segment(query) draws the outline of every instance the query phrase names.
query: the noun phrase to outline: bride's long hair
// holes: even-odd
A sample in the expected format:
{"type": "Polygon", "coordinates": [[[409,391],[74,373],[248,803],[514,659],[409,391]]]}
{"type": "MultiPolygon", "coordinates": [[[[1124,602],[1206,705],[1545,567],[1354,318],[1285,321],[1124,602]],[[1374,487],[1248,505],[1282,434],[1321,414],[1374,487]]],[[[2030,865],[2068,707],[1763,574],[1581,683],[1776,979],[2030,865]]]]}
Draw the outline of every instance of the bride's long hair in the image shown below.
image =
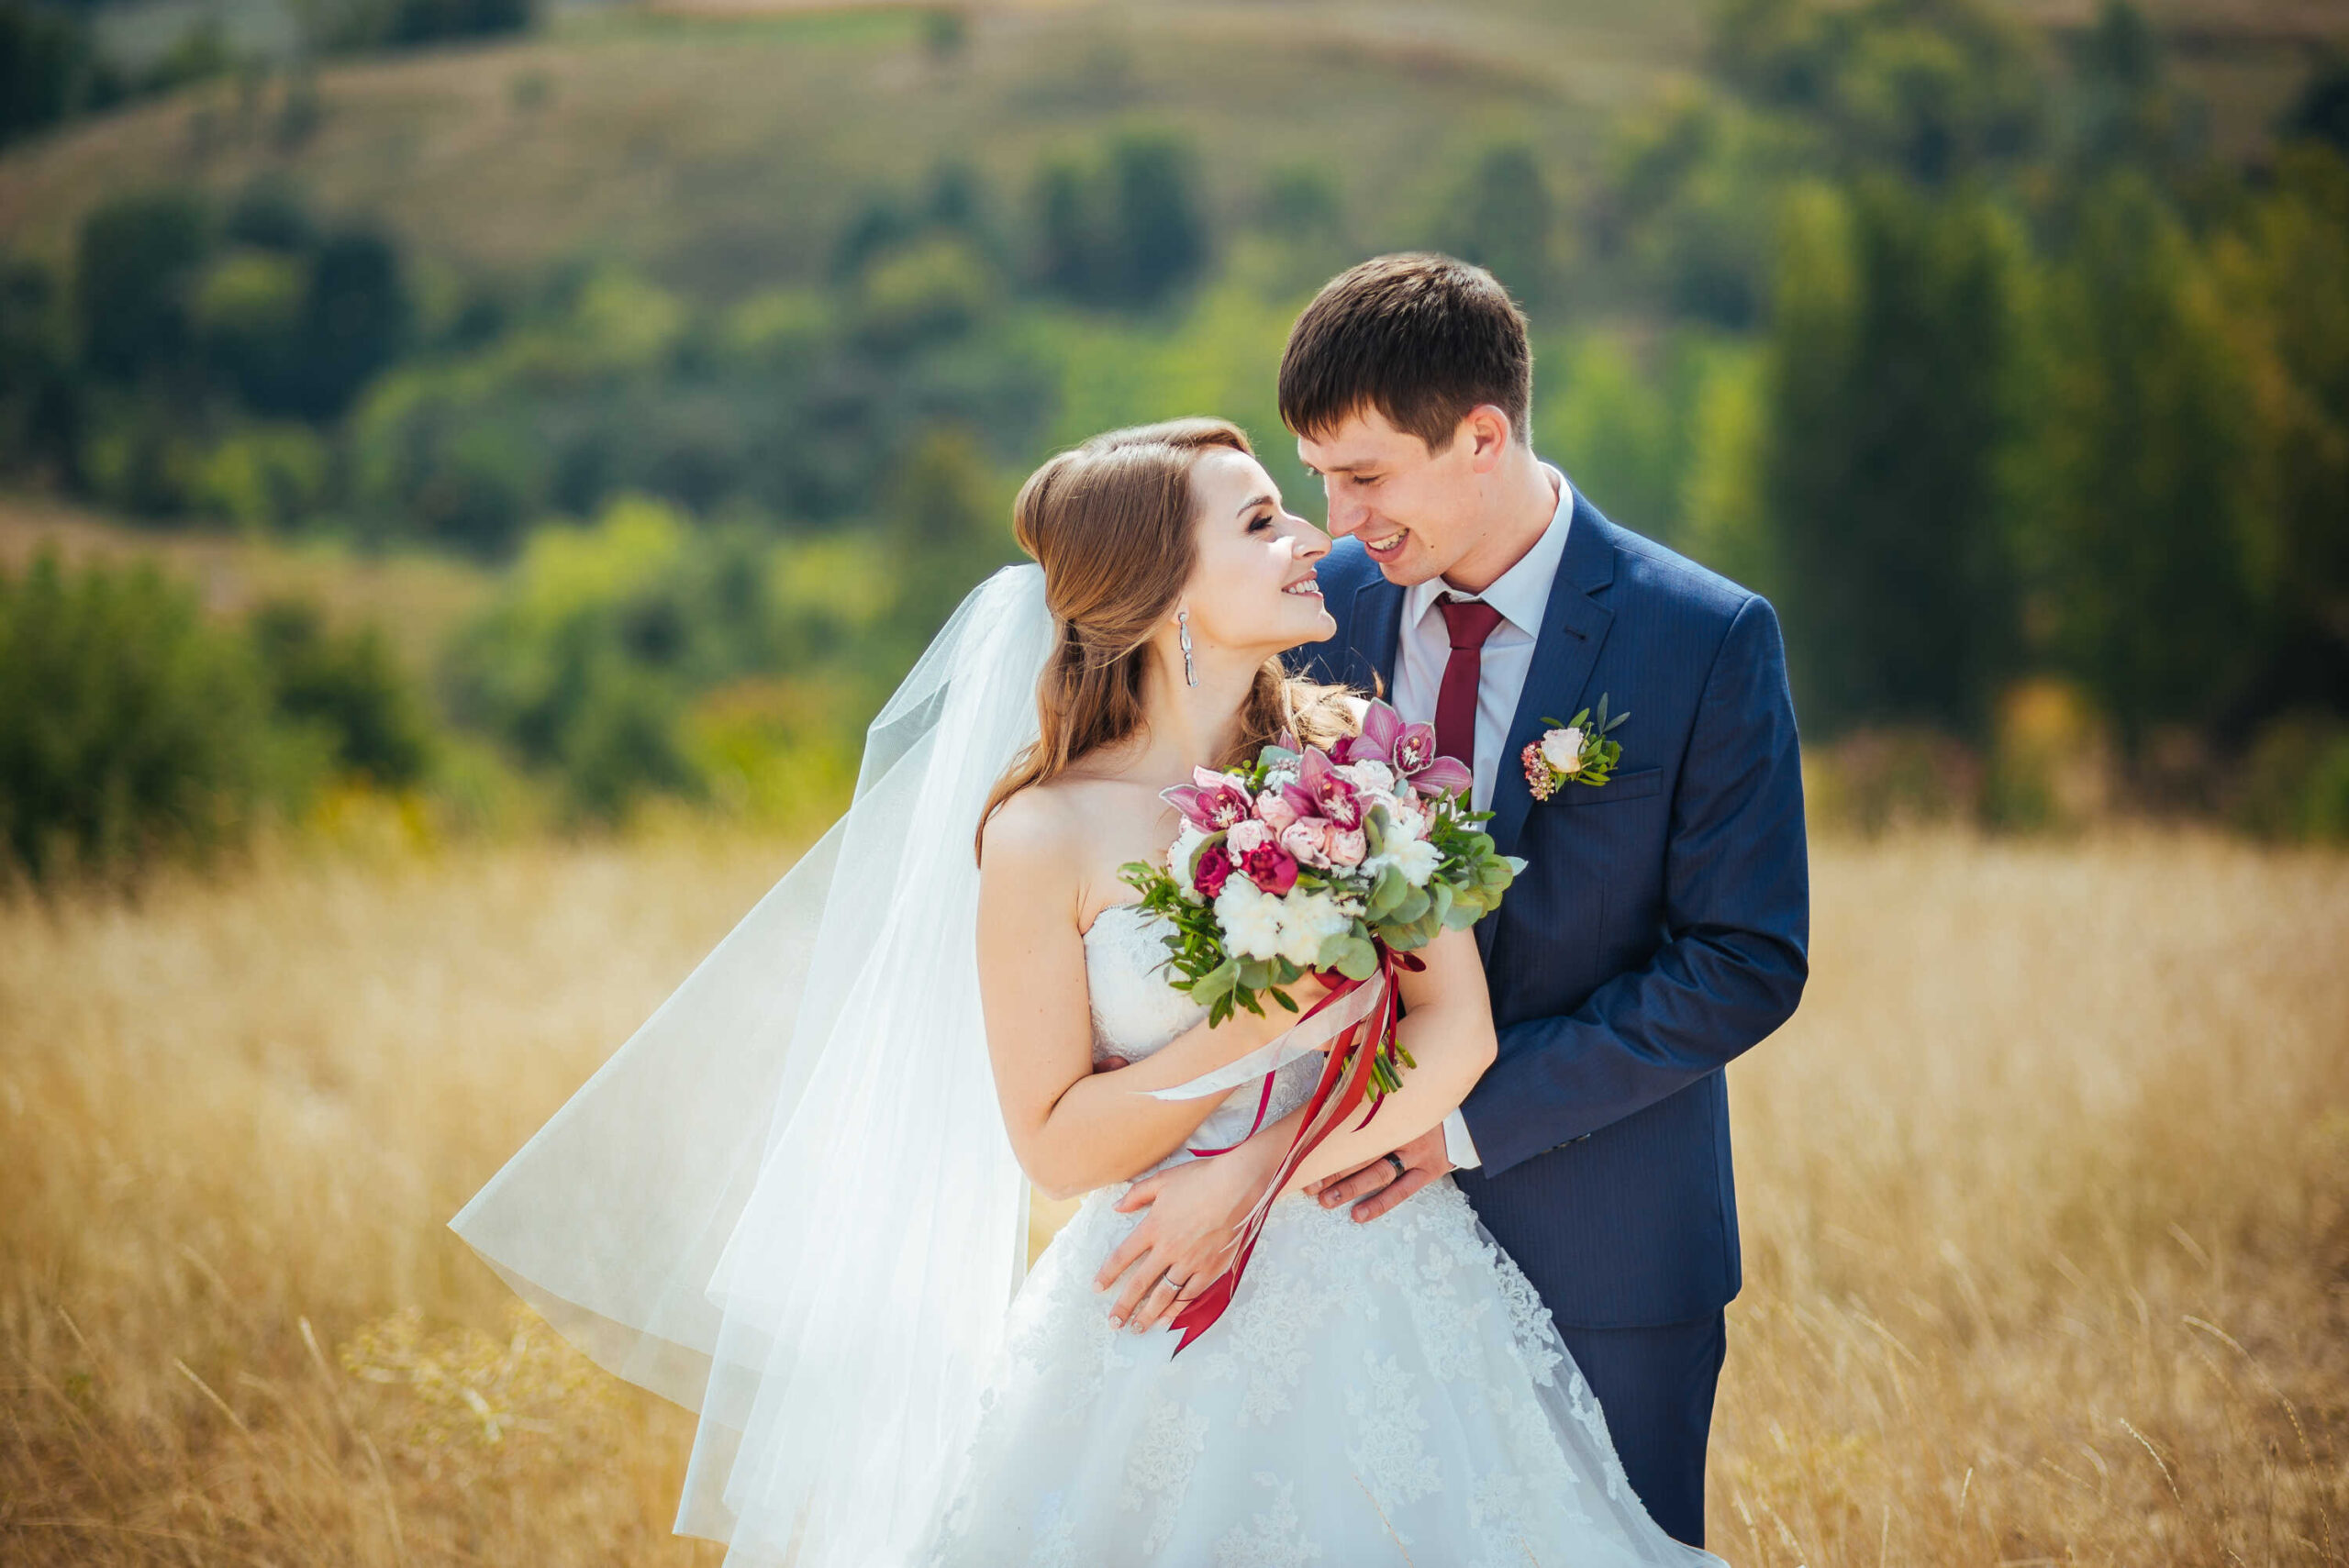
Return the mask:
{"type": "MultiPolygon", "coordinates": [[[[1017,542],[1041,566],[1057,639],[1037,684],[1040,735],[996,784],[980,819],[975,851],[995,811],[1018,792],[1058,778],[1082,759],[1142,729],[1149,642],[1188,584],[1197,555],[1192,473],[1202,455],[1219,448],[1254,456],[1245,433],[1226,420],[1197,417],[1110,431],[1050,459],[1027,480],[1014,504],[1017,542]]],[[[1329,745],[1355,728],[1343,689],[1292,677],[1276,656],[1260,667],[1242,706],[1238,735],[1219,767],[1244,761],[1287,731],[1312,744],[1329,745]]]]}

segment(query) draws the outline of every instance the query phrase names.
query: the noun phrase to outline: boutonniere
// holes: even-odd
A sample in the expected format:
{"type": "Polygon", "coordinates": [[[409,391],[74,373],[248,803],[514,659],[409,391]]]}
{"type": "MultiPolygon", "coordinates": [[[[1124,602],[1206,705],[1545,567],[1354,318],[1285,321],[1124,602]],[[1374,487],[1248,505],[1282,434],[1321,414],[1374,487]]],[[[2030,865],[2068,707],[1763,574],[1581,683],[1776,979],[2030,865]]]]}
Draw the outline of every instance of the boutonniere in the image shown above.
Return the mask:
{"type": "Polygon", "coordinates": [[[1595,712],[1586,707],[1565,725],[1545,716],[1546,733],[1521,751],[1523,765],[1533,799],[1545,802],[1564,784],[1575,783],[1595,787],[1607,784],[1620,755],[1620,745],[1607,736],[1629,718],[1628,712],[1609,717],[1609,697],[1603,694],[1595,712]]]}

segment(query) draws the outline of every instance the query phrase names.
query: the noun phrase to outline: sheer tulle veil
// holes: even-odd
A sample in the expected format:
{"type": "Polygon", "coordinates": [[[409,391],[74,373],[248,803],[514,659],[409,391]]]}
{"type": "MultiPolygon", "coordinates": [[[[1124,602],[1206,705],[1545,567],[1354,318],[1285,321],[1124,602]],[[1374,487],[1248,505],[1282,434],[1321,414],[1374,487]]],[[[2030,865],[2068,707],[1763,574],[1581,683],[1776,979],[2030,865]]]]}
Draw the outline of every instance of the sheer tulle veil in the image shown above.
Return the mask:
{"type": "Polygon", "coordinates": [[[1039,566],[1005,567],[968,595],[872,725],[852,806],[604,1065],[457,1214],[450,1225],[563,1334],[607,1369],[700,1413],[675,1529],[729,1542],[728,1563],[886,1568],[910,1552],[975,1417],[982,1379],[1024,1269],[1027,1188],[1002,1129],[976,990],[974,829],[990,787],[1037,730],[1036,683],[1055,635],[1039,566]]]}

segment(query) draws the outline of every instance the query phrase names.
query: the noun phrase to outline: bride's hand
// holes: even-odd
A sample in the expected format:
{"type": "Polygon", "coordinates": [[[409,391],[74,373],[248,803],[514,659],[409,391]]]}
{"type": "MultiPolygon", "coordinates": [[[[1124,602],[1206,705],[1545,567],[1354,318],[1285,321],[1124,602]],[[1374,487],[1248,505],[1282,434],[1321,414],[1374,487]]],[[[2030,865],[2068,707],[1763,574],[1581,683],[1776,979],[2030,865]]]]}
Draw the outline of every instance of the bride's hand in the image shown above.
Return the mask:
{"type": "Polygon", "coordinates": [[[1112,1325],[1141,1332],[1172,1317],[1184,1304],[1204,1292],[1228,1267],[1239,1227],[1261,1194],[1270,1174],[1255,1147],[1246,1144],[1228,1154],[1189,1161],[1134,1184],[1115,1207],[1121,1212],[1146,1210],[1141,1221],[1108,1259],[1096,1277],[1096,1290],[1117,1293],[1109,1309],[1112,1325]]]}

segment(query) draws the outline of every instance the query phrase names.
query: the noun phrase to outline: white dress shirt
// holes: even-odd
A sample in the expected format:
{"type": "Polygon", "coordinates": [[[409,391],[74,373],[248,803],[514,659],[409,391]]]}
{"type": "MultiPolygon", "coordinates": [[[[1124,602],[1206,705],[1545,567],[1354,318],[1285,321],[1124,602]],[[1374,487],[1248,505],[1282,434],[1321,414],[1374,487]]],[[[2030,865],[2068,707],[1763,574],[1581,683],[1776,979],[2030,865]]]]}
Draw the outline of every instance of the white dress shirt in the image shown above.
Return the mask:
{"type": "MultiPolygon", "coordinates": [[[[1406,722],[1432,722],[1443,673],[1451,655],[1449,628],[1436,603],[1446,595],[1489,603],[1502,616],[1481,650],[1470,800],[1475,811],[1488,810],[1505,759],[1503,754],[1571,524],[1575,493],[1561,471],[1546,462],[1541,465],[1556,490],[1557,503],[1550,522],[1525,554],[1481,594],[1464,594],[1434,578],[1407,589],[1402,605],[1392,704],[1406,722]]],[[[1446,1152],[1454,1167],[1476,1167],[1481,1162],[1459,1109],[1443,1120],[1446,1152]]]]}

